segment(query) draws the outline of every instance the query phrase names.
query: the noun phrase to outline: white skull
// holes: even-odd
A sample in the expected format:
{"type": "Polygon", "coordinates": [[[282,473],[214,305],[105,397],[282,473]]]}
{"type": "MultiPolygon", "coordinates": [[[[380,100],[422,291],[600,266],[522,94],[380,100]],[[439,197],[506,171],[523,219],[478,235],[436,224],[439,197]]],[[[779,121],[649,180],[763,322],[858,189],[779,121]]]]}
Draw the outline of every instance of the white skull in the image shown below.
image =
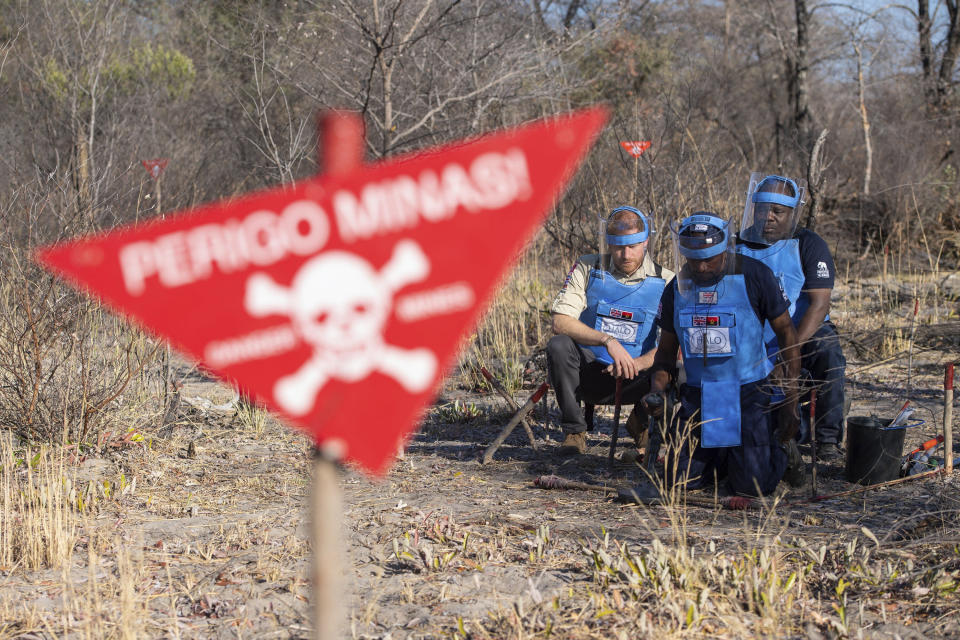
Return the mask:
{"type": "Polygon", "coordinates": [[[363,347],[367,348],[380,341],[383,327],[388,317],[393,293],[382,283],[380,275],[364,260],[346,252],[330,252],[308,261],[297,274],[291,284],[292,299],[291,314],[294,326],[306,342],[333,351],[348,351],[363,347]]]}
{"type": "Polygon", "coordinates": [[[266,273],[254,273],[247,281],[244,303],[247,312],[256,317],[275,314],[288,315],[295,330],[304,341],[314,347],[313,356],[296,371],[277,380],[274,387],[274,398],[281,408],[293,415],[305,415],[314,405],[316,395],[331,378],[353,383],[365,378],[375,370],[393,378],[409,392],[421,392],[432,384],[437,366],[436,356],[427,348],[405,349],[385,344],[382,333],[392,308],[394,293],[402,287],[425,278],[429,272],[429,262],[417,244],[409,239],[396,243],[389,262],[377,273],[366,260],[348,252],[334,251],[314,257],[299,269],[289,287],[280,286],[266,273]]]}

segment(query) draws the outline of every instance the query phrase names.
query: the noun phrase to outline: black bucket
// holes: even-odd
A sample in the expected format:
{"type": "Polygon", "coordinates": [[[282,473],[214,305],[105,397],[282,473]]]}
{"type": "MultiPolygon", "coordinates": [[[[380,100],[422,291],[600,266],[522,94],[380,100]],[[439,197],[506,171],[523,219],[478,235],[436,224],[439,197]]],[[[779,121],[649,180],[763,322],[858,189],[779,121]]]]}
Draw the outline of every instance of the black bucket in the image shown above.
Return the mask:
{"type": "Polygon", "coordinates": [[[885,429],[893,421],[889,419],[882,420],[873,417],[855,416],[847,418],[847,442],[846,479],[850,482],[868,485],[894,480],[899,477],[906,428],[885,429]]]}

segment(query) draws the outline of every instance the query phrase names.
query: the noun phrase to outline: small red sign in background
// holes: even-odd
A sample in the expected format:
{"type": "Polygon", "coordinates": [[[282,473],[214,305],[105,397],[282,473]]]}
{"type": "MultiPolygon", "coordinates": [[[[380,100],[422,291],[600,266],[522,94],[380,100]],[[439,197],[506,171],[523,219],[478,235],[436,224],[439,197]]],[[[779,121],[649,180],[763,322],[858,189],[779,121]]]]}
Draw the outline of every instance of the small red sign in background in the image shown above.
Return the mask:
{"type": "Polygon", "coordinates": [[[146,226],[133,226],[39,250],[36,258],[49,268],[90,291],[267,406],[313,435],[318,444],[376,473],[384,472],[454,360],[463,335],[474,327],[500,279],[556,201],[606,119],[603,109],[592,109],[478,139],[204,206],[146,226]]]}
{"type": "Polygon", "coordinates": [[[159,158],[161,159],[146,160],[140,161],[149,175],[155,180],[159,178],[168,164],[169,160],[165,158],[159,158]]]}
{"type": "Polygon", "coordinates": [[[642,155],[651,145],[651,141],[624,141],[619,144],[631,155],[636,158],[642,155]]]}

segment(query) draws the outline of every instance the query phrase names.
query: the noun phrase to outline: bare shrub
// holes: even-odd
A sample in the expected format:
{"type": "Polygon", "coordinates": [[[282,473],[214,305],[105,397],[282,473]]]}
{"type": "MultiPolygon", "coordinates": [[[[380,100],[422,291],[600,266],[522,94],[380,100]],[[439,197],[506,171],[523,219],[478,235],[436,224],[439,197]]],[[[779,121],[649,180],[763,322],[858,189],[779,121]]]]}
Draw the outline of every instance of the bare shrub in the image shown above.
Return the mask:
{"type": "Polygon", "coordinates": [[[100,304],[60,283],[32,261],[34,246],[54,239],[49,231],[71,227],[78,209],[63,201],[72,192],[38,182],[35,189],[22,188],[0,209],[0,241],[8,248],[7,259],[0,266],[0,426],[29,442],[77,443],[83,447],[98,439],[104,430],[130,427],[144,421],[143,412],[152,410],[148,387],[154,382],[147,376],[157,345],[105,310],[100,304]]]}

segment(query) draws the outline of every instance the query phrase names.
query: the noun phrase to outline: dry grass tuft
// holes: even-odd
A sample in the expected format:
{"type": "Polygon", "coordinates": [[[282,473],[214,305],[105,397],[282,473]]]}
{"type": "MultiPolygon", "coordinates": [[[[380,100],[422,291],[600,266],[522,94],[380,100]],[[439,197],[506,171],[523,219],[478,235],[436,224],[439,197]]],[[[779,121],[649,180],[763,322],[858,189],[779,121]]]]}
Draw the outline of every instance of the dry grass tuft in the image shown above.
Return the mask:
{"type": "Polygon", "coordinates": [[[69,565],[75,545],[79,537],[78,504],[82,500],[73,484],[66,479],[66,455],[62,449],[53,453],[47,445],[34,448],[15,448],[11,433],[0,433],[0,566],[9,571],[15,567],[28,571],[44,568],[58,568],[69,565]]]}

